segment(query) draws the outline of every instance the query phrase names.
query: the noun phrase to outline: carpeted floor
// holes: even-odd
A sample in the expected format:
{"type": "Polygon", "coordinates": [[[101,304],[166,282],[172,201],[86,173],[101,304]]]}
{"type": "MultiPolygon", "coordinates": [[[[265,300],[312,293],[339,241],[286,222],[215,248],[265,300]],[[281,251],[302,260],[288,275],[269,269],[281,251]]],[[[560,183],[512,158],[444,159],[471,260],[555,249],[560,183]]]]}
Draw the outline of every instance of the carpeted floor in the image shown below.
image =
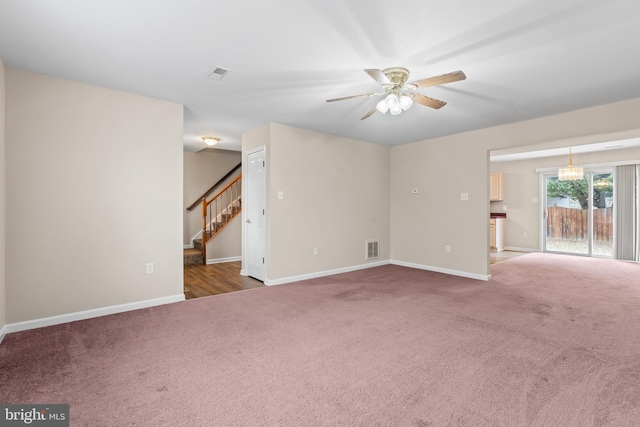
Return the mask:
{"type": "Polygon", "coordinates": [[[71,426],[496,426],[638,426],[640,418],[640,265],[634,263],[533,253],[492,266],[493,281],[484,282],[390,265],[314,280],[197,299],[159,307],[7,335],[0,347],[0,403],[70,403],[71,426]]]}

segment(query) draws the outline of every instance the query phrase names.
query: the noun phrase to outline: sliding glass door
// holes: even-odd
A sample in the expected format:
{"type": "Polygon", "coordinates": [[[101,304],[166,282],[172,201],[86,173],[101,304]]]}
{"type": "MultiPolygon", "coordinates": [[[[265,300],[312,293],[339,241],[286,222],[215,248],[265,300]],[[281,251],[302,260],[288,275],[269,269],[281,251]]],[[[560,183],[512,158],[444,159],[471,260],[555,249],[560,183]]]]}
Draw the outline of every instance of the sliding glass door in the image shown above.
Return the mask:
{"type": "Polygon", "coordinates": [[[585,171],[584,177],[580,180],[570,181],[560,181],[556,174],[543,174],[544,203],[543,212],[545,231],[543,228],[543,251],[603,257],[614,257],[614,225],[613,168],[585,171]]]}

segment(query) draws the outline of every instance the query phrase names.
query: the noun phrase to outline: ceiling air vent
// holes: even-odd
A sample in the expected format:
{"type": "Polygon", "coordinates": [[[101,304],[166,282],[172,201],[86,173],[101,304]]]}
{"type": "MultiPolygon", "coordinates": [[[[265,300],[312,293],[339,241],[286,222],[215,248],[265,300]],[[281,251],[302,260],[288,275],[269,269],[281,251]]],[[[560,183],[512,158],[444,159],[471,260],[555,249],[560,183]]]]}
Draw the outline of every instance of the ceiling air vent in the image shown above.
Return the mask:
{"type": "Polygon", "coordinates": [[[222,68],[218,67],[214,67],[207,75],[207,78],[215,80],[221,80],[229,71],[229,70],[222,68]]]}
{"type": "Polygon", "coordinates": [[[376,259],[379,258],[379,241],[377,240],[371,240],[366,242],[366,260],[376,259]]]}

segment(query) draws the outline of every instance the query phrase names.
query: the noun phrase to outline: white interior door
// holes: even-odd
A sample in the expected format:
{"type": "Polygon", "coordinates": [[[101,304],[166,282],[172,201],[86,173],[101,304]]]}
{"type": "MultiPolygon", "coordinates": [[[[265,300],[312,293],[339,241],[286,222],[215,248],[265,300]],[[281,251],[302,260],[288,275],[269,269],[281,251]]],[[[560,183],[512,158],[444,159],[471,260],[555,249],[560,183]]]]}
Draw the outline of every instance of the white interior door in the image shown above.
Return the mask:
{"type": "Polygon", "coordinates": [[[244,195],[245,213],[245,241],[246,271],[248,275],[262,281],[265,280],[266,225],[266,153],[263,147],[260,150],[249,152],[246,159],[247,169],[246,190],[244,195]]]}

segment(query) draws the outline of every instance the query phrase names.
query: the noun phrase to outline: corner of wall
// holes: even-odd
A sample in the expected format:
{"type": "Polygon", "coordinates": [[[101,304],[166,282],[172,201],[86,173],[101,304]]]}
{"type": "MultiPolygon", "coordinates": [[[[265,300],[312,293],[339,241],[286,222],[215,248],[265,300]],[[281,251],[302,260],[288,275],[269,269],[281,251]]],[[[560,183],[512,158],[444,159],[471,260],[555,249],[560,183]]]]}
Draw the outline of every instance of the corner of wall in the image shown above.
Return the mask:
{"type": "Polygon", "coordinates": [[[5,106],[6,110],[4,167],[6,171],[4,241],[9,251],[5,251],[5,293],[4,316],[5,325],[150,300],[181,294],[183,277],[181,234],[183,194],[183,106],[178,104],[14,68],[5,67],[5,106]],[[26,225],[34,222],[33,213],[42,205],[48,206],[47,219],[58,226],[35,229],[26,225]],[[32,253],[33,247],[23,244],[38,239],[38,254],[32,253]],[[147,274],[144,266],[152,261],[155,265],[154,274],[147,274]],[[90,226],[93,234],[103,238],[87,239],[86,226],[90,226]],[[46,143],[36,136],[42,133],[48,134],[46,143]],[[32,260],[35,255],[38,259],[38,268],[33,268],[32,260]],[[67,273],[72,264],[74,268],[72,279],[67,273]],[[38,200],[22,195],[39,194],[38,200]],[[115,122],[119,126],[104,126],[115,122]]]}
{"type": "Polygon", "coordinates": [[[0,57],[0,172],[0,265],[0,344],[5,335],[6,314],[5,267],[5,228],[6,218],[5,209],[6,192],[5,169],[5,90],[4,63],[0,57]]]}

